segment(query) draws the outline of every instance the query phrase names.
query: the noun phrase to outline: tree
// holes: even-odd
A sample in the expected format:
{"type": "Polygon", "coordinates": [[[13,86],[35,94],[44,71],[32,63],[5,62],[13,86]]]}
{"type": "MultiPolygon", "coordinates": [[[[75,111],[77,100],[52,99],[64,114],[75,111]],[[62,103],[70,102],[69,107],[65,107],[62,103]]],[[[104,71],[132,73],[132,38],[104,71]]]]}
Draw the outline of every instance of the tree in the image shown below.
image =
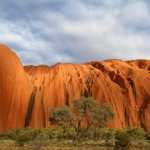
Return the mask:
{"type": "Polygon", "coordinates": [[[113,119],[114,115],[114,113],[111,106],[107,104],[103,104],[99,105],[96,105],[96,106],[93,116],[94,119],[93,122],[94,125],[100,128],[103,128],[107,126],[108,121],[113,119]]]}
{"type": "Polygon", "coordinates": [[[50,111],[49,120],[51,124],[62,127],[63,131],[63,136],[64,136],[68,128],[71,127],[72,124],[74,120],[73,114],[67,106],[65,106],[51,110],[50,111]]]}
{"type": "Polygon", "coordinates": [[[83,127],[87,129],[86,130],[84,133],[88,133],[88,130],[92,131],[91,127],[93,127],[95,136],[96,136],[96,128],[99,128],[106,127],[107,123],[110,119],[113,119],[114,115],[114,114],[110,105],[106,104],[98,104],[94,98],[90,97],[82,97],[82,98],[73,102],[73,111],[76,117],[76,119],[75,119],[77,123],[76,130],[78,136],[81,128],[82,129],[83,127]]]}
{"type": "Polygon", "coordinates": [[[97,128],[101,128],[106,126],[108,121],[113,118],[114,114],[111,107],[107,104],[101,104],[103,105],[98,104],[94,98],[90,97],[81,97],[80,99],[76,100],[73,101],[71,106],[70,108],[66,106],[54,109],[50,111],[49,119],[50,123],[55,125],[57,126],[61,126],[63,129],[63,137],[69,127],[70,128],[73,128],[76,134],[74,138],[79,139],[79,137],[89,137],[92,135],[96,136],[96,130],[97,128]]]}
{"type": "Polygon", "coordinates": [[[73,101],[73,111],[76,117],[77,126],[80,128],[81,127],[83,122],[84,122],[84,128],[86,125],[86,128],[89,128],[91,126],[94,115],[95,110],[96,106],[97,106],[95,101],[94,101],[92,97],[86,97],[88,98],[83,97],[82,98],[77,100],[73,101]]]}

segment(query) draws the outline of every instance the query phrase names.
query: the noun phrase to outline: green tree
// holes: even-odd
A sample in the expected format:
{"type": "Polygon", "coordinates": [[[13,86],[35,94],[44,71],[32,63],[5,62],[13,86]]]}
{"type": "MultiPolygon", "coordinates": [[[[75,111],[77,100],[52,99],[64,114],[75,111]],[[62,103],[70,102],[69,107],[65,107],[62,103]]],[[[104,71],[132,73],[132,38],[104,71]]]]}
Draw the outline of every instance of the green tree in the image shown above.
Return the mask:
{"type": "Polygon", "coordinates": [[[65,135],[68,130],[68,128],[70,128],[73,123],[74,119],[74,118],[73,114],[67,106],[65,106],[51,110],[50,111],[49,120],[51,124],[62,127],[63,131],[63,136],[65,135]]]}
{"type": "Polygon", "coordinates": [[[96,136],[96,130],[97,128],[101,128],[106,126],[108,121],[113,118],[114,114],[111,107],[110,106],[106,104],[101,104],[103,105],[98,104],[94,98],[90,97],[81,97],[81,98],[72,102],[70,108],[66,106],[60,107],[61,108],[56,108],[50,111],[49,119],[50,123],[63,128],[63,138],[68,129],[70,128],[74,129],[75,133],[76,133],[74,136],[75,139],[79,139],[81,137],[86,137],[90,138],[91,137],[96,136]]]}
{"type": "Polygon", "coordinates": [[[83,97],[77,100],[73,101],[73,111],[75,115],[76,125],[76,129],[78,133],[81,127],[82,128],[83,126],[87,128],[86,129],[90,128],[90,127],[92,124],[94,114],[96,106],[96,102],[94,101],[92,97],[86,97],[88,98],[83,97]]]}
{"type": "Polygon", "coordinates": [[[111,105],[107,104],[103,104],[99,105],[97,104],[95,108],[95,110],[93,116],[94,120],[93,118],[93,124],[98,127],[101,128],[103,128],[107,126],[108,121],[113,119],[114,115],[114,113],[112,109],[111,105]]]}
{"type": "Polygon", "coordinates": [[[94,132],[94,136],[96,136],[96,129],[99,128],[106,127],[108,121],[114,117],[114,114],[110,105],[106,104],[98,104],[94,98],[90,97],[82,97],[82,98],[73,102],[73,111],[76,117],[76,119],[75,119],[77,124],[76,127],[77,136],[79,136],[79,133],[83,133],[81,131],[82,128],[83,132],[84,133],[89,133],[88,130],[90,129],[91,132],[94,132]],[[84,127],[86,130],[87,131],[83,130],[84,127]],[[92,130],[93,128],[94,130],[94,131],[92,130]]]}

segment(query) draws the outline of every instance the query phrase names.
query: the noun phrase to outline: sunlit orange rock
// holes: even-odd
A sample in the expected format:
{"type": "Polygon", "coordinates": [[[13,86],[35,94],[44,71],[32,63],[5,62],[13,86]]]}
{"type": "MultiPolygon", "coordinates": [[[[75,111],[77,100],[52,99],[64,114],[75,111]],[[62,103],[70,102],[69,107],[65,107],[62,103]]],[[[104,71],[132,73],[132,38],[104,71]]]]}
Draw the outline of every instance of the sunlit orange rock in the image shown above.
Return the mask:
{"type": "Polygon", "coordinates": [[[0,54],[0,121],[0,130],[2,131],[13,127],[26,127],[28,126],[37,128],[40,127],[48,127],[48,113],[49,109],[65,105],[70,105],[72,100],[79,98],[82,96],[92,96],[100,103],[107,103],[111,104],[115,113],[115,117],[113,121],[109,122],[109,127],[121,128],[130,127],[142,127],[146,129],[150,129],[150,60],[139,60],[129,61],[115,60],[95,61],[83,64],[58,64],[51,66],[47,66],[43,65],[39,66],[26,66],[23,68],[15,54],[11,52],[8,48],[1,46],[0,51],[3,55],[0,54]],[[15,78],[15,80],[11,79],[15,78]]]}
{"type": "Polygon", "coordinates": [[[25,123],[25,118],[27,110],[28,104],[29,99],[31,94],[31,86],[28,78],[18,58],[15,53],[13,53],[10,49],[3,45],[0,45],[0,132],[6,131],[7,129],[23,127],[25,123]]]}

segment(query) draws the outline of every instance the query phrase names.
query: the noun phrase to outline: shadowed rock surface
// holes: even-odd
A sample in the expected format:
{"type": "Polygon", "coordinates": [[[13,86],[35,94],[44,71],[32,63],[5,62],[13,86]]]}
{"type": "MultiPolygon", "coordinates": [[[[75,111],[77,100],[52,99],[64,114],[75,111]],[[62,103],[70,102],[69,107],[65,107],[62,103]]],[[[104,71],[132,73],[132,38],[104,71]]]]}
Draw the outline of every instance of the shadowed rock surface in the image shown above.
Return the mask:
{"type": "Polygon", "coordinates": [[[134,127],[142,127],[146,129],[150,129],[150,60],[137,60],[129,61],[115,60],[95,61],[83,64],[58,64],[51,66],[22,66],[17,56],[10,50],[6,46],[0,45],[0,130],[1,132],[11,128],[22,127],[48,127],[48,109],[60,106],[65,104],[69,106],[72,100],[80,98],[82,96],[92,96],[100,103],[107,103],[111,104],[115,113],[115,117],[113,121],[109,122],[108,126],[117,128],[134,127]]]}

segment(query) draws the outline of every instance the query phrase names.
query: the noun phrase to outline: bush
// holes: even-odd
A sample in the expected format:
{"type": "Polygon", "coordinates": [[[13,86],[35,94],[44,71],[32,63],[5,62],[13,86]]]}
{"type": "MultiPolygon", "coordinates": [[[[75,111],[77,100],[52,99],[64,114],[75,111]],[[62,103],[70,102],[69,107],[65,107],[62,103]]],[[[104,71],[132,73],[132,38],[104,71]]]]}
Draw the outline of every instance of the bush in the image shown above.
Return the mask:
{"type": "Polygon", "coordinates": [[[101,129],[99,132],[99,138],[106,141],[113,140],[115,139],[115,136],[117,131],[115,129],[103,128],[105,129],[101,129]]]}
{"type": "Polygon", "coordinates": [[[41,132],[35,137],[37,138],[35,138],[30,142],[32,146],[33,150],[41,150],[43,147],[48,145],[49,139],[49,135],[47,134],[44,133],[46,132],[41,132]]]}
{"type": "Polygon", "coordinates": [[[25,129],[14,129],[16,130],[11,130],[7,135],[8,138],[12,140],[17,141],[15,142],[21,146],[25,146],[23,145],[33,139],[34,134],[33,136],[33,130],[25,129]]]}
{"type": "Polygon", "coordinates": [[[145,139],[145,131],[141,128],[133,128],[135,129],[130,129],[118,130],[116,133],[115,137],[116,141],[115,146],[116,144],[116,149],[119,149],[121,147],[128,148],[132,141],[136,141],[140,140],[140,141],[145,139]]]}
{"type": "Polygon", "coordinates": [[[150,131],[148,131],[145,136],[146,140],[148,140],[150,143],[150,131]]]}
{"type": "Polygon", "coordinates": [[[7,140],[8,138],[7,134],[0,134],[0,140],[7,140]]]}
{"type": "Polygon", "coordinates": [[[150,132],[145,133],[144,129],[139,128],[127,129],[120,129],[100,128],[96,128],[93,126],[88,130],[85,128],[81,128],[79,134],[78,138],[76,140],[76,132],[74,128],[68,128],[66,133],[63,132],[63,128],[59,127],[51,128],[33,129],[29,128],[17,129],[9,131],[7,134],[2,134],[0,135],[0,139],[5,140],[11,140],[15,141],[18,145],[23,146],[27,144],[31,144],[32,147],[37,150],[40,150],[42,147],[47,145],[50,139],[62,140],[67,139],[72,139],[72,142],[77,142],[77,143],[84,140],[88,141],[89,140],[98,140],[106,146],[111,146],[115,144],[115,146],[116,150],[118,150],[123,149],[121,148],[127,149],[130,144],[132,145],[140,143],[143,143],[144,140],[150,140],[150,132]]]}
{"type": "Polygon", "coordinates": [[[126,134],[128,133],[124,130],[119,130],[121,131],[116,132],[115,139],[116,139],[116,143],[115,143],[118,148],[118,146],[125,147],[129,144],[130,140],[129,134],[126,134]]]}
{"type": "Polygon", "coordinates": [[[35,139],[40,135],[44,135],[48,138],[47,139],[53,138],[53,135],[51,131],[53,130],[49,129],[34,129],[28,128],[24,128],[22,129],[15,129],[8,132],[5,136],[8,140],[9,139],[16,141],[16,143],[20,145],[20,146],[24,146],[24,144],[29,143],[29,142],[34,140],[35,139]]]}
{"type": "Polygon", "coordinates": [[[140,128],[132,128],[134,129],[129,129],[126,131],[129,136],[130,140],[135,140],[133,141],[138,140],[144,140],[145,138],[145,134],[146,136],[144,129],[140,128]]]}

